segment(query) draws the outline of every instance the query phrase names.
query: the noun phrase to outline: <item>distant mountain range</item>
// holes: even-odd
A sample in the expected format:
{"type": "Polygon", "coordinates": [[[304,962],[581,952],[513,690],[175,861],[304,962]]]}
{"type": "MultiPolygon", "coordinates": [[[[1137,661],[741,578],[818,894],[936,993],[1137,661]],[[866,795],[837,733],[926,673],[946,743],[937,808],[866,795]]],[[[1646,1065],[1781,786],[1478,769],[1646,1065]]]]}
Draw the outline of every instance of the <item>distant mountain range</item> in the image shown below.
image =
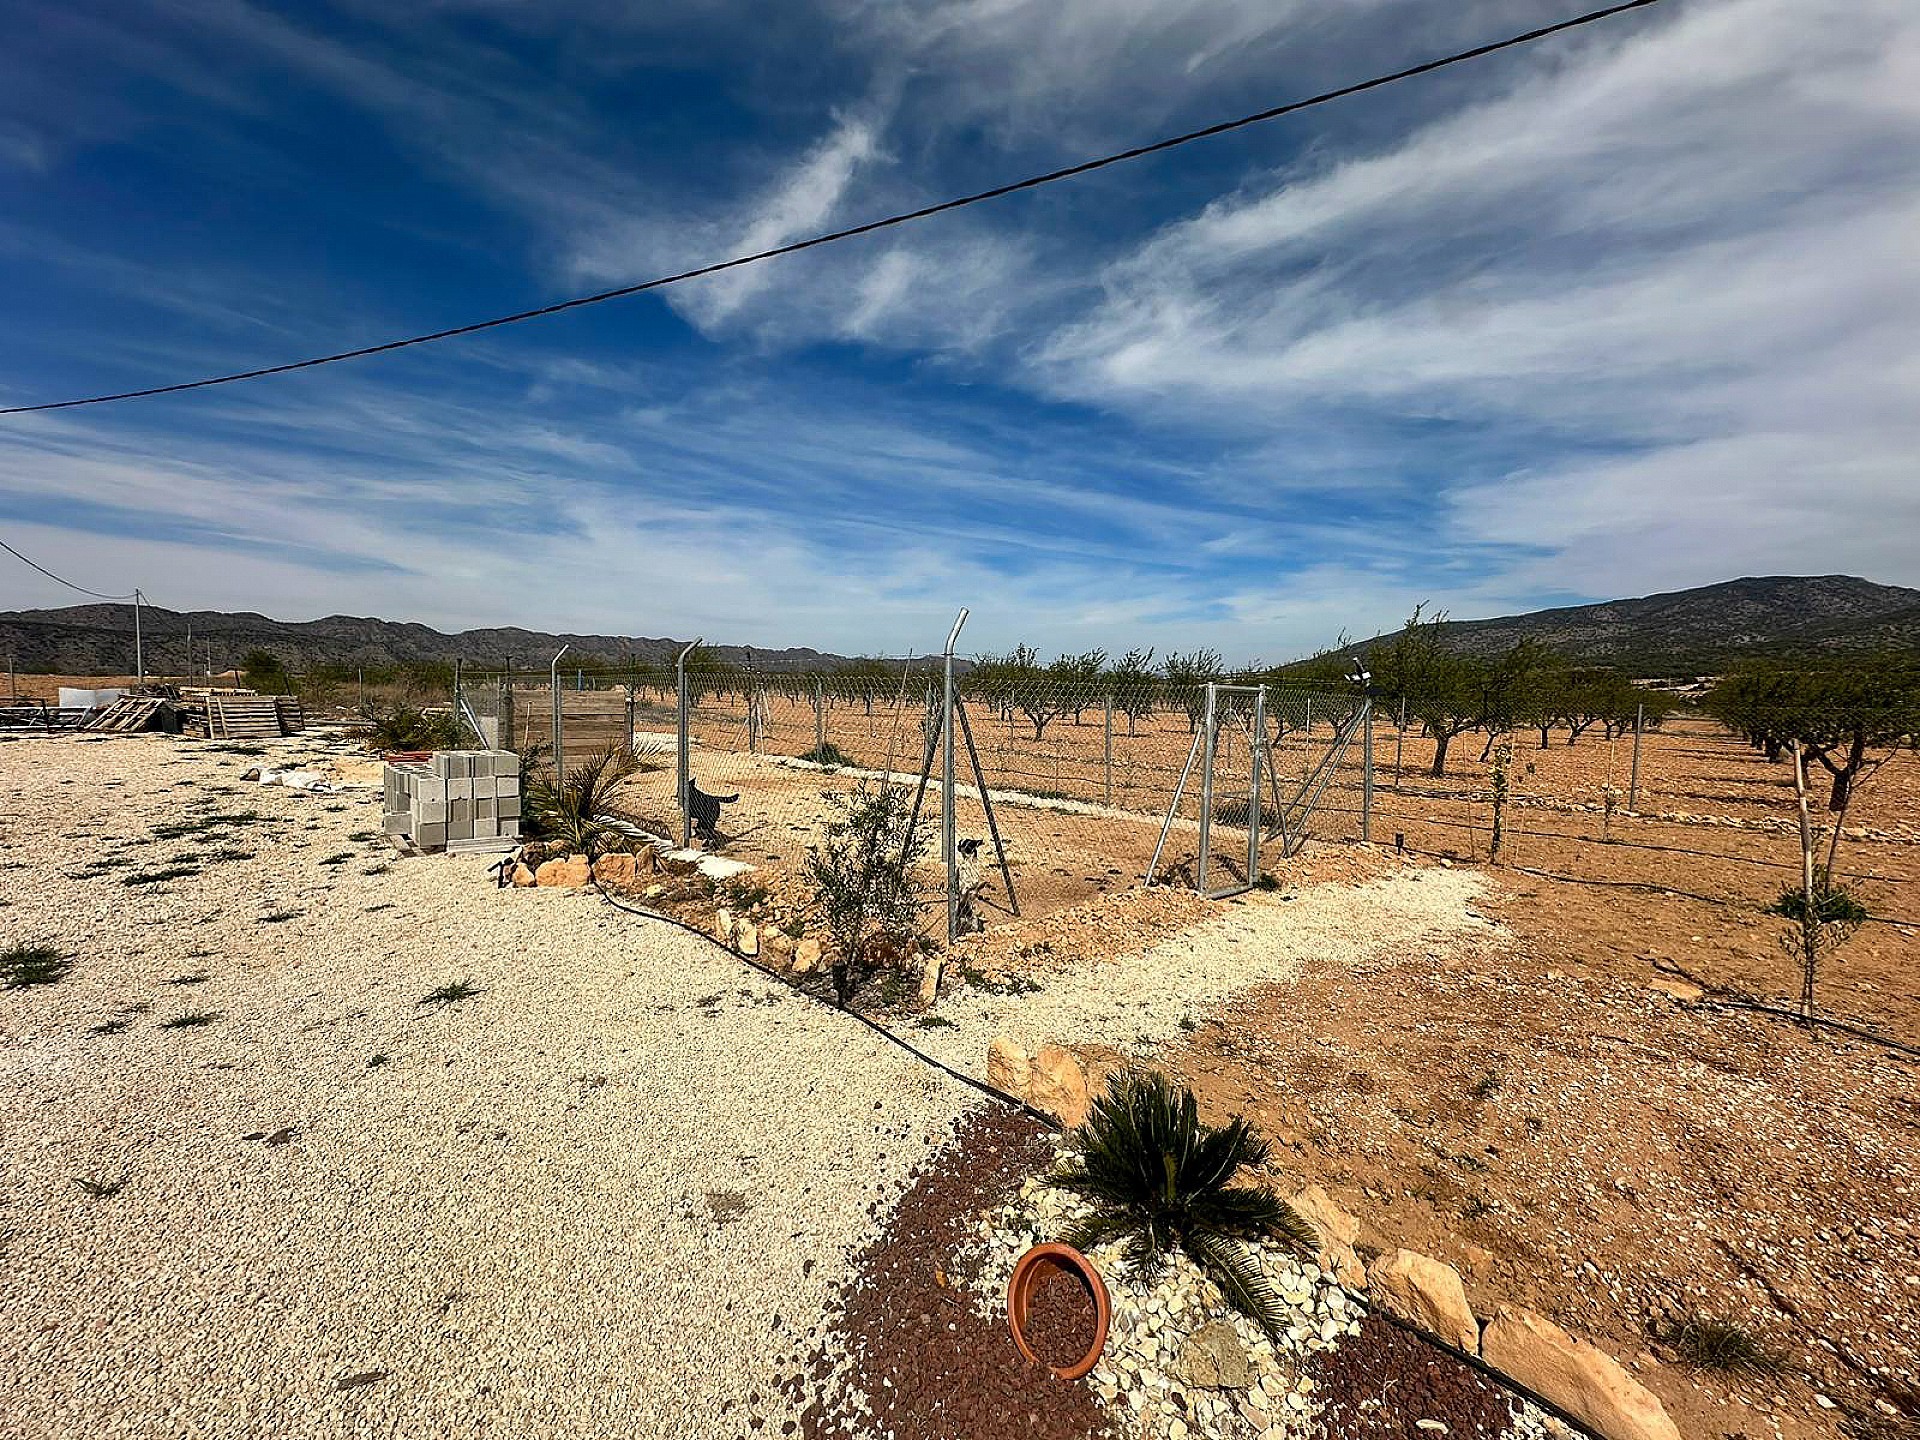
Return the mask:
{"type": "MultiPolygon", "coordinates": [[[[1712,672],[1740,659],[1757,657],[1816,658],[1894,650],[1920,651],[1920,590],[1878,584],[1858,577],[1831,575],[1748,577],[1682,591],[1484,619],[1448,621],[1443,632],[1454,649],[1477,655],[1495,655],[1523,639],[1535,639],[1575,663],[1612,665],[1645,676],[1664,676],[1712,672]]],[[[1354,648],[1378,644],[1383,635],[1354,648]]]]}
{"type": "MultiPolygon", "coordinates": [[[[1641,675],[1704,674],[1751,655],[1830,656],[1895,649],[1920,650],[1920,591],[1844,576],[1745,578],[1678,592],[1485,619],[1449,621],[1445,632],[1457,648],[1474,654],[1495,654],[1523,638],[1538,640],[1575,663],[1615,665],[1641,675]]],[[[189,627],[202,665],[211,640],[216,668],[235,665],[248,650],[265,648],[296,672],[321,663],[368,667],[459,658],[476,667],[543,668],[563,643],[571,647],[566,663],[671,662],[684,640],[546,633],[511,627],[444,633],[419,624],[343,616],[288,623],[252,613],[176,612],[147,606],[143,615],[149,673],[181,674],[189,627]]],[[[126,604],[92,604],[61,609],[0,612],[0,649],[23,673],[120,674],[132,668],[132,615],[126,604]]],[[[846,657],[806,648],[770,650],[714,646],[722,660],[774,669],[807,669],[840,664],[846,657]]]]}
{"type": "MultiPolygon", "coordinates": [[[[305,622],[285,622],[254,613],[179,612],[148,606],[141,613],[147,672],[180,675],[187,665],[186,642],[190,630],[198,667],[204,670],[210,641],[216,670],[234,666],[252,649],[268,650],[294,673],[319,664],[374,667],[416,662],[461,660],[477,668],[544,669],[563,644],[570,646],[564,665],[672,662],[686,640],[536,632],[515,627],[444,633],[423,625],[364,617],[332,616],[305,622]]],[[[128,604],[91,604],[58,609],[0,612],[0,660],[10,654],[20,672],[76,675],[129,673],[133,667],[133,615],[128,604]]],[[[707,647],[726,663],[752,662],[765,669],[813,669],[839,664],[845,658],[808,648],[765,650],[734,646],[707,647]]]]}

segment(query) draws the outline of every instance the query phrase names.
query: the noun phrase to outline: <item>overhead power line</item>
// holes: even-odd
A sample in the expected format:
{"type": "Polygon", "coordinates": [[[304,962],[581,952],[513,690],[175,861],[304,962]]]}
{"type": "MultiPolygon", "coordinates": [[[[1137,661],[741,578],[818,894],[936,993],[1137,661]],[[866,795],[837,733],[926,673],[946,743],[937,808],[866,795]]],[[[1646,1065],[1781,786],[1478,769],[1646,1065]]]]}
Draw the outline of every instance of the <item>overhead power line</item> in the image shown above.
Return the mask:
{"type": "Polygon", "coordinates": [[[123,595],[98,592],[70,581],[39,564],[4,541],[0,541],[0,550],[4,550],[36,571],[62,585],[79,593],[107,601],[132,601],[145,598],[138,591],[123,595]]]}
{"type": "Polygon", "coordinates": [[[1308,109],[1540,40],[1660,2],[1656,0],[1626,0],[1608,7],[1379,76],[1146,144],[952,199],[671,274],[501,316],[372,345],[244,371],[102,395],[0,408],[0,415],[56,410],[176,393],[308,369],[456,338],[639,294],[865,235],[1051,184],[1291,115],[1308,109]]]}

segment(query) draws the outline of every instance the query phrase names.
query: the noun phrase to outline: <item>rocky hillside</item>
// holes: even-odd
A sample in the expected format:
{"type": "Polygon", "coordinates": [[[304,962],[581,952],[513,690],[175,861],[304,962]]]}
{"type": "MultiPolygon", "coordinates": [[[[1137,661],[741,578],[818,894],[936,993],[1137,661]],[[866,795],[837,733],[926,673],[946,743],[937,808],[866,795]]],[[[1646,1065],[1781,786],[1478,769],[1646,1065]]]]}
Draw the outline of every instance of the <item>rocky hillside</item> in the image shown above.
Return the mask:
{"type": "Polygon", "coordinates": [[[1920,590],[1878,584],[1854,576],[1748,577],[1677,592],[1484,619],[1451,621],[1446,630],[1455,647],[1472,654],[1491,655],[1527,637],[1549,646],[1575,663],[1611,664],[1649,675],[1712,671],[1740,658],[1759,656],[1830,656],[1883,650],[1920,648],[1920,590]]]}
{"type": "MultiPolygon", "coordinates": [[[[148,671],[178,674],[186,665],[185,645],[189,627],[201,666],[211,640],[216,667],[234,665],[250,649],[267,649],[296,673],[319,663],[374,667],[413,662],[463,660],[470,665],[495,669],[510,660],[516,668],[543,668],[563,643],[572,646],[566,663],[623,662],[630,656],[644,663],[671,662],[685,640],[536,632],[518,628],[479,629],[447,634],[422,625],[363,617],[333,616],[306,622],[285,622],[254,613],[179,612],[145,606],[143,624],[148,671]]],[[[20,672],[82,675],[124,673],[133,667],[132,607],[124,604],[90,604],[59,609],[0,612],[0,658],[10,654],[20,672]]],[[[765,668],[802,669],[838,663],[842,657],[804,648],[751,651],[754,663],[765,668]]],[[[750,652],[741,646],[712,646],[725,661],[744,662],[750,652]]]]}

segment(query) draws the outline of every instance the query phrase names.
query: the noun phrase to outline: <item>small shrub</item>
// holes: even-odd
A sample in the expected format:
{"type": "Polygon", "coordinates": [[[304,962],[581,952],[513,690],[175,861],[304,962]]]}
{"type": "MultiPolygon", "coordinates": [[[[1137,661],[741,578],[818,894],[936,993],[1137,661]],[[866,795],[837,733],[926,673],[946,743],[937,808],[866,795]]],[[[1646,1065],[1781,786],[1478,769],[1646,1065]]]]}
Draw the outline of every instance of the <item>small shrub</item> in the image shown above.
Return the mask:
{"type": "Polygon", "coordinates": [[[923,1015],[915,1020],[916,1028],[923,1029],[957,1028],[957,1022],[948,1017],[937,1015],[923,1015]]]}
{"type": "Polygon", "coordinates": [[[469,737],[465,726],[451,713],[428,711],[401,702],[388,707],[380,707],[370,703],[362,707],[359,735],[368,743],[380,751],[437,751],[464,748],[469,737]]]}
{"type": "Polygon", "coordinates": [[[1470,1093],[1475,1100],[1484,1101],[1490,1099],[1503,1085],[1503,1077],[1497,1072],[1489,1071],[1470,1087],[1470,1093]]]}
{"type": "Polygon", "coordinates": [[[1239,1170],[1264,1164],[1270,1148],[1239,1116],[1218,1128],[1200,1122],[1195,1097],[1155,1071],[1116,1075],[1083,1124],[1067,1137],[1076,1153],[1049,1182],[1092,1203],[1092,1214],[1068,1227],[1063,1241],[1081,1250],[1112,1241],[1124,1241],[1126,1261],[1151,1277],[1174,1248],[1183,1251],[1219,1286],[1226,1300],[1278,1340],[1286,1326],[1283,1306],[1241,1238],[1256,1234],[1276,1239],[1298,1256],[1314,1255],[1319,1240],[1311,1224],[1267,1189],[1231,1183],[1239,1170]]]}
{"type": "Polygon", "coordinates": [[[341,852],[328,857],[320,861],[320,865],[329,867],[343,865],[348,863],[354,858],[350,852],[341,852]]]}
{"type": "Polygon", "coordinates": [[[440,986],[417,1001],[418,1005],[436,1005],[441,1007],[463,1001],[483,992],[466,978],[440,986]]]}
{"type": "Polygon", "coordinates": [[[208,982],[211,977],[204,972],[183,974],[169,979],[164,983],[174,986],[187,986],[196,985],[208,982]]]}
{"type": "Polygon", "coordinates": [[[42,944],[15,943],[0,951],[0,981],[6,989],[18,989],[56,983],[65,978],[72,969],[72,958],[54,946],[42,944]]]}
{"type": "Polygon", "coordinates": [[[1678,1352],[1684,1362],[1697,1368],[1725,1374],[1774,1374],[1782,1367],[1779,1359],[1751,1334],[1734,1324],[1695,1316],[1681,1321],[1661,1337],[1678,1352]]]}
{"type": "Polygon", "coordinates": [[[927,854],[930,842],[923,826],[911,822],[911,792],[909,786],[862,779],[851,792],[826,797],[835,812],[825,825],[820,842],[806,857],[804,872],[836,953],[831,974],[839,1004],[847,1005],[859,983],[874,971],[878,949],[908,950],[920,924],[920,905],[911,877],[912,866],[927,854]]]}
{"type": "Polygon", "coordinates": [[[855,762],[848,755],[831,742],[827,742],[805,752],[799,758],[829,768],[851,767],[855,762]]]}
{"type": "Polygon", "coordinates": [[[73,1177],[73,1183],[87,1195],[95,1199],[111,1198],[121,1192],[126,1182],[125,1177],[108,1181],[98,1181],[85,1177],[73,1177]]]}
{"type": "Polygon", "coordinates": [[[382,1068],[390,1063],[390,1057],[384,1053],[377,1053],[370,1057],[367,1063],[367,1069],[373,1069],[382,1068]]]}
{"type": "Polygon", "coordinates": [[[278,924],[298,918],[302,912],[290,910],[268,912],[262,915],[258,921],[262,924],[278,924]]]}
{"type": "Polygon", "coordinates": [[[189,1011],[161,1022],[160,1028],[169,1030],[206,1027],[219,1017],[219,1012],[205,1011],[189,1011]]]}
{"type": "Polygon", "coordinates": [[[629,836],[614,823],[618,818],[611,805],[614,795],[629,777],[655,767],[657,745],[637,750],[616,743],[588,757],[557,780],[550,770],[535,770],[526,777],[523,787],[523,827],[529,835],[550,842],[550,846],[593,858],[629,842],[629,836]]]}
{"type": "MultiPolygon", "coordinates": [[[[1853,893],[1841,885],[1821,884],[1817,879],[1813,895],[1815,921],[1821,925],[1859,926],[1869,918],[1869,912],[1853,893]]],[[[1798,922],[1803,921],[1806,911],[1806,892],[1801,885],[1787,887],[1768,908],[1771,913],[1798,922]]]]}

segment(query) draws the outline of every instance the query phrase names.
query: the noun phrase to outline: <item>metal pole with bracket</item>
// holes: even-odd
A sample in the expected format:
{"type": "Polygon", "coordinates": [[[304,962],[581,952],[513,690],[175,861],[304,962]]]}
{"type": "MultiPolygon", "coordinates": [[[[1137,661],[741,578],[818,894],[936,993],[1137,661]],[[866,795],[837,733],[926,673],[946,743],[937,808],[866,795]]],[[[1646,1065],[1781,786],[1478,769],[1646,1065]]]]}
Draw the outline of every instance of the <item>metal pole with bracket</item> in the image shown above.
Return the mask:
{"type": "Polygon", "coordinates": [[[564,644],[553,657],[550,667],[550,692],[552,704],[551,733],[556,791],[565,779],[562,703],[558,680],[558,665],[560,660],[570,648],[570,644],[564,644]]]}
{"type": "Polygon", "coordinates": [[[703,642],[703,636],[683,647],[676,660],[677,720],[677,797],[682,811],[681,844],[683,849],[691,847],[692,818],[689,792],[691,783],[690,754],[689,694],[685,668],[688,655],[703,642]]]}
{"type": "Polygon", "coordinates": [[[948,943],[958,939],[959,878],[956,845],[954,695],[953,672],[954,653],[958,637],[969,616],[968,608],[962,606],[947,640],[943,655],[943,736],[942,771],[943,811],[941,837],[942,853],[947,875],[948,943]]]}

